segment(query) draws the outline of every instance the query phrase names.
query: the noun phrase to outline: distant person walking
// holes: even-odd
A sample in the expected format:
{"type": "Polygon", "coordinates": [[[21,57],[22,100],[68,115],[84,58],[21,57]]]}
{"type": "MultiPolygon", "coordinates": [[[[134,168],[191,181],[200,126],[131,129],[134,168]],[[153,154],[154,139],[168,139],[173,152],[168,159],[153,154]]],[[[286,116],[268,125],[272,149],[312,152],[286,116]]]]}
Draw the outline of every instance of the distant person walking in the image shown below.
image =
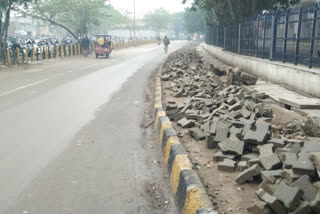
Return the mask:
{"type": "Polygon", "coordinates": [[[167,36],[165,36],[163,41],[165,53],[168,53],[168,47],[170,43],[170,41],[167,36]]]}
{"type": "Polygon", "coordinates": [[[89,53],[90,39],[89,41],[88,36],[84,36],[86,37],[82,40],[82,45],[84,52],[84,56],[87,57],[88,57],[89,53]]]}

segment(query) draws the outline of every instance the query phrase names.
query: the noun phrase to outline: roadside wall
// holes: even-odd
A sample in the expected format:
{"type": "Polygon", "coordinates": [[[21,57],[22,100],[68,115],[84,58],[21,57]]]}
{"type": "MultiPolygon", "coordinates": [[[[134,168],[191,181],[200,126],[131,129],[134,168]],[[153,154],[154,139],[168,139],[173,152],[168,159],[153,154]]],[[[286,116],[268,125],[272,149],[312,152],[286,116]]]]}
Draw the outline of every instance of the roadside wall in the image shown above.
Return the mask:
{"type": "Polygon", "coordinates": [[[202,43],[201,47],[210,54],[218,59],[223,62],[234,67],[240,67],[247,72],[257,76],[262,79],[273,82],[277,84],[281,85],[298,92],[320,98],[320,69],[313,68],[311,69],[305,66],[298,65],[296,66],[292,64],[288,63],[273,62],[273,61],[246,56],[244,56],[225,51],[221,48],[214,46],[209,45],[202,43]]]}

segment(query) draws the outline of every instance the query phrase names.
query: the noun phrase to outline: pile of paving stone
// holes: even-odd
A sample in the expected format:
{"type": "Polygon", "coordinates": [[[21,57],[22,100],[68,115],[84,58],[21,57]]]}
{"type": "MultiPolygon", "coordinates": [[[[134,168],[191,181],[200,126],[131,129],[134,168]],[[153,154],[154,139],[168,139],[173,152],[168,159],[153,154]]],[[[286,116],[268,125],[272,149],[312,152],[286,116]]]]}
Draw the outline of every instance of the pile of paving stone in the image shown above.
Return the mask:
{"type": "Polygon", "coordinates": [[[255,78],[239,69],[221,71],[212,65],[204,65],[195,48],[186,48],[169,56],[164,66],[164,70],[161,77],[162,81],[173,81],[166,89],[170,89],[173,97],[184,98],[184,102],[181,104],[168,100],[165,109],[169,118],[183,128],[188,128],[189,135],[197,140],[206,140],[208,149],[219,148],[218,152],[214,153],[213,160],[217,162],[219,170],[232,172],[236,170],[240,172],[236,178],[236,183],[241,184],[247,182],[260,181],[256,194],[262,200],[253,205],[248,211],[252,213],[320,213],[319,173],[320,169],[320,138],[305,138],[300,124],[290,123],[283,127],[273,127],[271,123],[273,115],[273,110],[263,104],[263,99],[269,98],[267,95],[254,91],[249,91],[240,84],[252,84],[256,82],[255,78]],[[220,82],[218,76],[224,74],[228,76],[226,84],[220,82]]]}

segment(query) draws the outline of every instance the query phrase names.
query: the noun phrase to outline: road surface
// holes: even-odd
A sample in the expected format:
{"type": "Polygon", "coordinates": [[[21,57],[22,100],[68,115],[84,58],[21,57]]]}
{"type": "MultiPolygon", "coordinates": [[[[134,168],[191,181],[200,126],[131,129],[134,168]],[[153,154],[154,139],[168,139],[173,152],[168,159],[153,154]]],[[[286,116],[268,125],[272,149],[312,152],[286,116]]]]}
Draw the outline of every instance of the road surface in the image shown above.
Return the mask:
{"type": "MultiPolygon", "coordinates": [[[[123,214],[148,213],[176,213],[174,202],[169,190],[167,173],[163,165],[159,147],[151,133],[151,128],[142,128],[148,118],[148,100],[152,100],[150,96],[151,80],[157,68],[166,57],[161,46],[148,45],[140,47],[115,51],[109,59],[96,59],[92,57],[85,59],[80,57],[14,68],[9,72],[0,72],[0,214],[58,214],[71,213],[80,214],[119,213],[123,214]]],[[[183,46],[183,41],[171,44],[171,51],[183,46]]]]}

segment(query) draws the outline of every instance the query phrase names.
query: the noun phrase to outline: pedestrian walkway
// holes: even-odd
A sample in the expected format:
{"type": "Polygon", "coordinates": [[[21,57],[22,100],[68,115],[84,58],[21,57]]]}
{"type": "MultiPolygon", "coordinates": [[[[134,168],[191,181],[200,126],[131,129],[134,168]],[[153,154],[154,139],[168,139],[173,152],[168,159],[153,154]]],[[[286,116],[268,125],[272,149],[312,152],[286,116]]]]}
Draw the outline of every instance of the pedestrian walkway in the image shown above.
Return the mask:
{"type": "Polygon", "coordinates": [[[279,85],[261,80],[259,80],[256,85],[255,85],[251,87],[258,91],[265,93],[275,100],[280,102],[281,104],[286,105],[291,107],[295,107],[291,110],[295,110],[305,115],[310,115],[315,114],[319,116],[320,116],[320,99],[306,96],[297,93],[279,85]]]}

